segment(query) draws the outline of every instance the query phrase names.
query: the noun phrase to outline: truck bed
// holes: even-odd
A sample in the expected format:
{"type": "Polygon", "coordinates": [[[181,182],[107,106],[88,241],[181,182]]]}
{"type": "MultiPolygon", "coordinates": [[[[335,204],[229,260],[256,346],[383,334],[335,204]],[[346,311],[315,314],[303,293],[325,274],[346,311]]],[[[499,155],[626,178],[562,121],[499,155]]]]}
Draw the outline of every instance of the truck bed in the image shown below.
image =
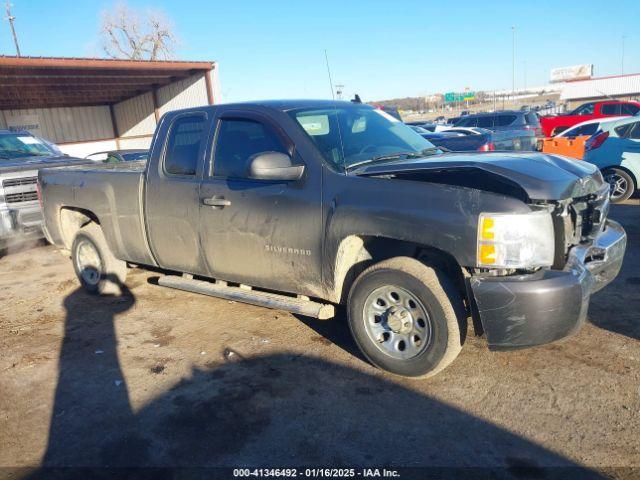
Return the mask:
{"type": "Polygon", "coordinates": [[[106,237],[112,241],[114,255],[118,258],[150,265],[155,263],[148,249],[143,219],[144,174],[146,161],[109,164],[101,163],[53,169],[45,169],[40,172],[39,177],[44,203],[45,222],[49,239],[55,244],[69,246],[70,239],[65,238],[65,232],[63,208],[68,210],[89,211],[96,215],[106,237]]]}

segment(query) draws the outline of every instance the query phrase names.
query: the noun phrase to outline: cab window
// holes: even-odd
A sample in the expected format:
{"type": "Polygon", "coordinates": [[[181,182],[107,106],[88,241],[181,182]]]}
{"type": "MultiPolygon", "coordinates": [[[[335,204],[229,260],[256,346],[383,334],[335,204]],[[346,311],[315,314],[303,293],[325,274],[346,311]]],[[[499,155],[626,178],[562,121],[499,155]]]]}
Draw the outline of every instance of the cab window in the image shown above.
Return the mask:
{"type": "Polygon", "coordinates": [[[205,115],[187,115],[176,118],[171,126],[165,150],[164,163],[164,169],[166,173],[171,175],[192,176],[196,174],[198,159],[198,155],[202,142],[206,119],[205,115]]]}
{"type": "Polygon", "coordinates": [[[222,119],[219,123],[213,161],[213,173],[214,177],[235,178],[246,178],[249,159],[255,155],[266,152],[272,152],[287,153],[280,140],[266,125],[258,121],[243,119],[222,119]]]}

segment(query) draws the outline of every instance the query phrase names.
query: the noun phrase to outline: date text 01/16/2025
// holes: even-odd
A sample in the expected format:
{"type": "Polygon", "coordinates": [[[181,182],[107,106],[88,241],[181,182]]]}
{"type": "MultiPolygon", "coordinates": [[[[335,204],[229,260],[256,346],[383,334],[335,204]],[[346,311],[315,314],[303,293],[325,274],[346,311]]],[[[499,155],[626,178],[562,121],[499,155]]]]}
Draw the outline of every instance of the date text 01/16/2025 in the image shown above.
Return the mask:
{"type": "Polygon", "coordinates": [[[294,468],[270,468],[246,469],[233,469],[233,475],[235,478],[246,477],[271,477],[294,478],[298,477],[305,478],[353,478],[357,477],[368,478],[399,478],[400,476],[397,470],[372,468],[352,469],[354,468],[307,468],[303,470],[294,468]]]}

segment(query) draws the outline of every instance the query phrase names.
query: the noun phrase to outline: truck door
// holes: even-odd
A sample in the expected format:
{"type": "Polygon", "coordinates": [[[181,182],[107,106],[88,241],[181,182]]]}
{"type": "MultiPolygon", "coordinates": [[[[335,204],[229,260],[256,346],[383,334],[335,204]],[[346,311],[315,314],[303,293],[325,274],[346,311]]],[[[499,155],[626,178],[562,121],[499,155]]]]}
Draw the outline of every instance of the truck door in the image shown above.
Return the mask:
{"type": "Polygon", "coordinates": [[[165,139],[162,145],[153,145],[154,150],[147,173],[145,192],[145,216],[149,245],[156,260],[161,267],[178,271],[202,274],[207,271],[200,255],[198,232],[199,206],[199,184],[201,180],[204,161],[205,140],[209,123],[208,114],[204,111],[194,111],[166,118],[160,126],[156,139],[165,139]]]}
{"type": "Polygon", "coordinates": [[[250,285],[314,296],[320,294],[322,233],[321,224],[321,166],[310,162],[304,163],[292,140],[268,114],[240,111],[228,111],[219,116],[214,127],[214,140],[211,146],[210,169],[205,175],[200,192],[200,239],[204,256],[211,276],[250,285]],[[305,164],[305,170],[301,179],[293,181],[267,181],[248,178],[247,168],[250,157],[268,151],[286,153],[297,164],[305,164]]]}

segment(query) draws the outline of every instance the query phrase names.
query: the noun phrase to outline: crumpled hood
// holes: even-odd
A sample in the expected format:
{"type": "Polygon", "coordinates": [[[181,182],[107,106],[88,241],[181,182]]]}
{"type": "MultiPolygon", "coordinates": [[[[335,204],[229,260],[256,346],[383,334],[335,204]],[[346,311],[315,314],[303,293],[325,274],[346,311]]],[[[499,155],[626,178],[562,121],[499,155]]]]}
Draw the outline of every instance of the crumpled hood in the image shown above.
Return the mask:
{"type": "Polygon", "coordinates": [[[85,164],[94,162],[90,160],[66,156],[59,156],[38,156],[13,159],[0,159],[0,173],[16,172],[26,170],[38,170],[42,168],[85,164]]]}
{"type": "Polygon", "coordinates": [[[427,171],[442,171],[476,169],[502,177],[520,186],[532,200],[559,200],[576,197],[598,192],[605,188],[605,183],[599,171],[594,165],[562,156],[545,154],[534,152],[515,153],[507,152],[498,152],[494,153],[454,153],[414,159],[367,165],[354,170],[352,174],[371,176],[427,171]]]}

